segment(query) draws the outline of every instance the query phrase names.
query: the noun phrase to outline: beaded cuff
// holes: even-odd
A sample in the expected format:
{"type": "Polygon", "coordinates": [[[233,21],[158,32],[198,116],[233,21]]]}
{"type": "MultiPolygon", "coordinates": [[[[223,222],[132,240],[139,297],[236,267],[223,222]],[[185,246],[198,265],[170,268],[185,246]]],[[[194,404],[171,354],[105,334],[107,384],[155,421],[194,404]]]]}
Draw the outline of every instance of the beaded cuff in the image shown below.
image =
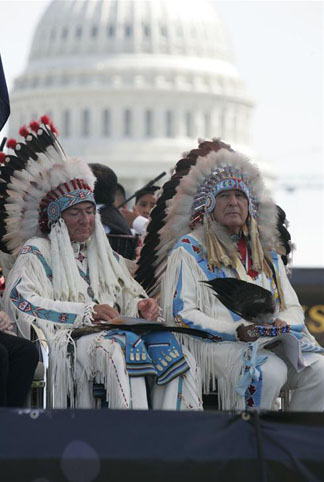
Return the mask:
{"type": "Polygon", "coordinates": [[[279,328],[279,327],[272,326],[268,327],[264,326],[260,326],[256,325],[254,328],[255,333],[260,337],[266,337],[264,336],[273,337],[278,336],[278,335],[291,332],[291,327],[288,325],[279,328]]]}

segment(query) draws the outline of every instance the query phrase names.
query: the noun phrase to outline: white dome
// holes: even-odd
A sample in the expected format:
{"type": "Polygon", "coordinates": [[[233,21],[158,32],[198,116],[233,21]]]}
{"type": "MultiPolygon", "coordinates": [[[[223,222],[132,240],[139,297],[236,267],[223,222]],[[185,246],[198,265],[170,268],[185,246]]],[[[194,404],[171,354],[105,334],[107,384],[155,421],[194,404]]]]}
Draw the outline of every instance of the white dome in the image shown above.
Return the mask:
{"type": "Polygon", "coordinates": [[[235,65],[222,23],[212,2],[203,0],[52,0],[36,28],[28,63],[24,72],[16,79],[11,98],[12,113],[9,128],[9,136],[15,136],[20,125],[45,113],[50,114],[59,130],[62,142],[68,155],[82,157],[88,161],[105,163],[115,170],[121,182],[135,190],[162,170],[166,170],[173,166],[183,152],[195,147],[199,138],[220,137],[245,153],[250,152],[250,119],[253,105],[235,65]]]}
{"type": "Polygon", "coordinates": [[[157,0],[132,1],[128,0],[100,0],[66,1],[56,0],[51,3],[45,12],[36,30],[30,56],[30,61],[45,59],[71,57],[77,58],[96,55],[105,58],[121,54],[176,55],[195,56],[216,59],[231,60],[229,45],[222,24],[216,11],[211,2],[183,0],[173,0],[169,1],[157,0]]]}

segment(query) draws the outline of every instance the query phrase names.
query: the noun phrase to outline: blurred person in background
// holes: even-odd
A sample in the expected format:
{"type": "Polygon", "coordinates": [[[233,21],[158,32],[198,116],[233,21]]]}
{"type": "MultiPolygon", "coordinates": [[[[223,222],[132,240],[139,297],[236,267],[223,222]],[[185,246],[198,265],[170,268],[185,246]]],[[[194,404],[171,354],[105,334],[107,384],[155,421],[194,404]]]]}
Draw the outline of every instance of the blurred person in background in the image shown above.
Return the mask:
{"type": "MultiPolygon", "coordinates": [[[[124,235],[131,235],[130,229],[124,217],[116,206],[116,198],[118,186],[118,181],[117,176],[113,170],[107,166],[97,163],[90,163],[89,166],[96,178],[96,181],[94,189],[94,195],[98,212],[100,214],[102,223],[107,234],[124,235]]],[[[121,191],[119,190],[118,198],[121,199],[120,195],[121,191]]]]}
{"type": "Polygon", "coordinates": [[[149,221],[151,211],[155,207],[156,203],[156,197],[155,193],[160,189],[159,186],[150,186],[136,191],[135,196],[135,204],[132,211],[131,211],[126,207],[121,208],[121,211],[128,223],[134,234],[137,234],[141,236],[145,235],[147,226],[149,221]]]}
{"type": "Polygon", "coordinates": [[[121,184],[117,182],[117,187],[115,192],[114,205],[117,209],[120,209],[121,205],[126,201],[126,193],[124,188],[121,184]]]}

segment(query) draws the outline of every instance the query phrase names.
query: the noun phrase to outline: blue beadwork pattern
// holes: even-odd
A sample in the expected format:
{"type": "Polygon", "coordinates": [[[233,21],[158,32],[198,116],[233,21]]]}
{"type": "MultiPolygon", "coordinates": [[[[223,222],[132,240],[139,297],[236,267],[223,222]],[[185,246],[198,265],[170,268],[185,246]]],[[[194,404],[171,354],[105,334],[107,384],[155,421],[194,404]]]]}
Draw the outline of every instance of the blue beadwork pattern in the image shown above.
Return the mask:
{"type": "Polygon", "coordinates": [[[189,367],[184,357],[180,346],[172,333],[163,331],[159,332],[155,331],[140,335],[127,330],[122,330],[117,328],[110,330],[105,337],[119,342],[118,337],[122,334],[125,338],[125,344],[120,346],[124,349],[127,373],[131,376],[135,377],[147,375],[151,375],[156,376],[156,384],[162,385],[185,373],[189,367]]]}
{"type": "Polygon", "coordinates": [[[18,287],[22,279],[19,280],[11,291],[10,298],[14,305],[21,311],[28,315],[33,316],[37,318],[45,319],[53,322],[62,323],[73,324],[77,316],[76,314],[67,313],[63,313],[52,310],[45,309],[34,305],[22,296],[19,292],[18,287]]]}
{"type": "MultiPolygon", "coordinates": [[[[33,305],[19,295],[18,291],[14,288],[11,293],[11,299],[21,311],[27,312],[26,311],[27,308],[29,311],[32,306],[34,311],[38,313],[42,313],[42,316],[33,315],[42,318],[49,319],[50,321],[61,322],[73,323],[73,322],[77,316],[76,314],[72,314],[60,313],[53,311],[51,315],[51,310],[46,310],[40,307],[37,307],[33,305]],[[16,303],[19,298],[19,307],[16,303]],[[21,309],[25,304],[26,309],[21,309]],[[17,301],[13,301],[14,299],[17,301]]],[[[51,267],[48,264],[45,258],[42,254],[40,250],[36,247],[32,245],[25,245],[22,249],[20,253],[22,255],[31,254],[36,256],[41,263],[48,278],[52,283],[53,276],[51,267]]],[[[81,277],[85,280],[90,288],[90,281],[89,274],[84,272],[79,266],[78,269],[81,277]]],[[[88,289],[88,293],[90,297],[90,295],[88,289]]]]}
{"type": "MultiPolygon", "coordinates": [[[[174,248],[175,249],[181,247],[185,249],[196,261],[205,274],[208,280],[211,280],[217,278],[226,278],[226,273],[222,270],[216,267],[214,270],[208,265],[207,257],[203,256],[202,249],[198,242],[194,238],[190,236],[185,236],[179,239],[174,248]]],[[[231,315],[233,320],[237,322],[241,320],[240,316],[230,310],[228,310],[231,315]]],[[[176,298],[176,303],[179,303],[178,298],[176,298]]],[[[178,293],[182,290],[177,289],[178,293]]],[[[231,339],[237,338],[232,338],[232,335],[230,335],[231,339]]],[[[223,335],[218,335],[223,337],[223,335]]]]}
{"type": "Polygon", "coordinates": [[[20,255],[32,254],[36,256],[42,264],[46,274],[49,280],[52,281],[53,277],[52,272],[52,270],[46,261],[44,256],[42,254],[38,248],[32,245],[25,245],[20,252],[20,255]]]}
{"type": "MultiPolygon", "coordinates": [[[[52,281],[53,277],[52,270],[51,268],[46,261],[44,256],[42,254],[39,249],[34,246],[30,245],[25,245],[22,249],[20,253],[21,254],[23,255],[28,254],[32,254],[36,256],[42,264],[46,274],[49,280],[52,281]]],[[[90,287],[90,280],[89,273],[84,272],[78,265],[79,274],[87,283],[90,287]]],[[[88,293],[89,295],[89,290],[88,293]]]]}

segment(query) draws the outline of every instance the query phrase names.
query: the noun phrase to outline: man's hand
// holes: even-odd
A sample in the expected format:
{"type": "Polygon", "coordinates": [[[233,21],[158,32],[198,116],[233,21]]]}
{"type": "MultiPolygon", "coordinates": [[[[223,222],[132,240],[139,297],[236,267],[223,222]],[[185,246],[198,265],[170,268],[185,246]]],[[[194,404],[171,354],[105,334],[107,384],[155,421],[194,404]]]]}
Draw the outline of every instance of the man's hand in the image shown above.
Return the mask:
{"type": "Polygon", "coordinates": [[[132,228],[134,220],[139,216],[140,216],[140,214],[137,208],[134,206],[132,211],[131,211],[125,206],[121,208],[120,207],[120,211],[126,220],[131,229],[132,228]]]}
{"type": "Polygon", "coordinates": [[[257,340],[258,339],[258,335],[255,330],[255,325],[251,324],[246,326],[244,325],[239,326],[236,331],[237,331],[237,336],[240,341],[248,342],[252,342],[257,340]]]}
{"type": "Polygon", "coordinates": [[[11,331],[13,330],[13,326],[11,321],[7,314],[3,311],[0,311],[0,331],[11,331]]]}
{"type": "Polygon", "coordinates": [[[98,304],[94,305],[93,319],[94,324],[100,324],[100,321],[105,321],[110,322],[113,318],[117,318],[119,315],[118,311],[111,307],[110,305],[106,304],[98,304]]]}
{"type": "Polygon", "coordinates": [[[142,318],[144,318],[150,321],[157,319],[160,313],[159,306],[155,299],[151,298],[147,298],[140,301],[139,301],[137,306],[140,314],[142,318]]]}
{"type": "Polygon", "coordinates": [[[273,326],[274,326],[278,328],[283,328],[281,327],[287,326],[287,322],[284,321],[278,318],[274,321],[273,326]]]}

